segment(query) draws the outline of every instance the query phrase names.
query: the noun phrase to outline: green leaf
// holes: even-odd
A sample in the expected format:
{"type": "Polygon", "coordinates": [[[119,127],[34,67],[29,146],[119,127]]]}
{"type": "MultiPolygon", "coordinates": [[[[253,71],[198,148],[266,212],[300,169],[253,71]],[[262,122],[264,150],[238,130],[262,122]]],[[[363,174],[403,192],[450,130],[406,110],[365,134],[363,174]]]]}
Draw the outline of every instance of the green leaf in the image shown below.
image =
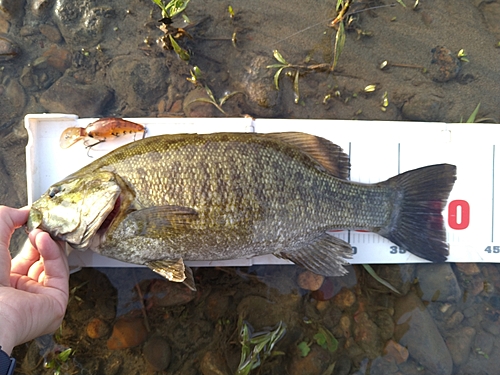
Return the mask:
{"type": "Polygon", "coordinates": [[[278,50],[274,50],[273,53],[274,58],[281,63],[285,65],[289,65],[288,63],[283,57],[278,50]]]}
{"type": "Polygon", "coordinates": [[[66,362],[71,354],[72,354],[73,350],[70,348],[67,349],[58,354],[58,359],[62,362],[66,362]]]}
{"type": "Polygon", "coordinates": [[[334,52],[334,57],[333,62],[331,68],[331,72],[332,70],[333,72],[336,67],[344,46],[346,37],[343,22],[339,22],[339,27],[336,34],[334,52]]]}
{"type": "Polygon", "coordinates": [[[274,76],[274,83],[277,90],[279,90],[279,78],[281,73],[284,68],[285,67],[280,67],[282,68],[278,69],[274,76]]]}
{"type": "Polygon", "coordinates": [[[294,79],[293,89],[294,91],[294,101],[297,105],[298,104],[300,99],[299,84],[299,70],[297,70],[294,79]]]}
{"type": "Polygon", "coordinates": [[[302,357],[306,357],[309,353],[311,349],[307,342],[303,341],[297,345],[302,357]]]}
{"type": "Polygon", "coordinates": [[[388,282],[378,276],[371,266],[366,264],[363,264],[363,266],[368,273],[373,277],[380,283],[388,288],[398,294],[402,294],[399,291],[388,282]]]}
{"type": "Polygon", "coordinates": [[[466,122],[467,123],[474,123],[476,119],[480,106],[480,103],[479,103],[466,122]]]}
{"type": "Polygon", "coordinates": [[[406,6],[404,2],[402,1],[404,0],[397,0],[397,2],[401,5],[406,8],[406,6]]]}
{"type": "Polygon", "coordinates": [[[168,34],[172,47],[177,55],[184,61],[189,61],[190,57],[188,52],[180,47],[179,45],[172,36],[171,34],[168,34]]]}
{"type": "Polygon", "coordinates": [[[318,333],[313,336],[313,337],[319,345],[333,353],[337,350],[338,346],[338,341],[329,330],[321,326],[318,329],[318,333]]]}
{"type": "Polygon", "coordinates": [[[185,10],[189,2],[189,0],[171,0],[165,7],[168,14],[171,18],[185,10]]]}

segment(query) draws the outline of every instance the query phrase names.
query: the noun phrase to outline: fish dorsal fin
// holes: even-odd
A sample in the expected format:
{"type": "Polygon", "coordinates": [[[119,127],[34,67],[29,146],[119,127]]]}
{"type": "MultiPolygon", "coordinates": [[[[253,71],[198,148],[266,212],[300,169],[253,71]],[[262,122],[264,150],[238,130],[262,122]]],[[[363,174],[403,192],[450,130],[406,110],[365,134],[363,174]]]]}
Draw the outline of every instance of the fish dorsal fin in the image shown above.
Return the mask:
{"type": "Polygon", "coordinates": [[[282,133],[267,133],[266,136],[273,138],[292,145],[315,160],[331,174],[338,178],[347,179],[349,178],[350,168],[349,156],[343,152],[341,147],[324,138],[305,133],[297,132],[284,132],[282,133]]]}
{"type": "Polygon", "coordinates": [[[182,258],[177,259],[165,259],[152,261],[145,263],[150,269],[164,277],[170,281],[175,282],[181,282],[188,286],[191,290],[196,291],[193,275],[191,269],[185,265],[182,258]]]}
{"type": "Polygon", "coordinates": [[[273,254],[278,257],[288,259],[296,264],[300,265],[314,273],[325,276],[340,276],[347,272],[343,266],[347,263],[346,259],[352,258],[352,248],[348,243],[336,237],[324,233],[301,248],[290,252],[283,251],[273,254]]]}

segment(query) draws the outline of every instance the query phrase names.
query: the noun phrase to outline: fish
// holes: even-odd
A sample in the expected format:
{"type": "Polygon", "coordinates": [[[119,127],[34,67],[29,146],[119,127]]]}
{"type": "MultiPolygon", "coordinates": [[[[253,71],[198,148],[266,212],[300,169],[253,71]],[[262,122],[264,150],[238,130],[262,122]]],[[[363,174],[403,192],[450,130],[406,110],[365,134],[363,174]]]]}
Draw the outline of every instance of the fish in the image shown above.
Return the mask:
{"type": "Polygon", "coordinates": [[[192,274],[184,262],[195,260],[226,260],[270,254],[286,259],[320,275],[335,276],[347,273],[344,266],[352,256],[352,248],[348,243],[326,232],[335,229],[359,229],[376,233],[417,256],[435,262],[444,262],[449,253],[442,213],[456,178],[456,166],[449,164],[432,165],[405,172],[382,182],[371,184],[349,181],[350,160],[340,147],[324,138],[304,133],[285,132],[281,133],[227,133],[163,135],[146,138],[123,146],[98,159],[51,186],[31,207],[27,226],[29,231],[39,228],[49,233],[54,239],[66,241],[70,247],[79,250],[89,249],[104,256],[131,263],[145,265],[171,281],[184,283],[195,290],[192,274]]]}

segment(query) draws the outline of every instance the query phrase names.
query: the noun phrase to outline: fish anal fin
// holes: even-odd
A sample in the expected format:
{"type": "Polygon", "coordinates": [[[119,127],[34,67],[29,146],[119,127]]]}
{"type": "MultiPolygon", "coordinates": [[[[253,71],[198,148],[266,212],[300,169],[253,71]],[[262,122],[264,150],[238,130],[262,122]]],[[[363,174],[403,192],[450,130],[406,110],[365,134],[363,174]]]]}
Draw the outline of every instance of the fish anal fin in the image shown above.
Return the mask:
{"type": "Polygon", "coordinates": [[[196,291],[195,283],[191,269],[185,265],[182,258],[172,260],[168,259],[150,261],[145,264],[153,271],[164,277],[168,280],[174,282],[181,282],[183,283],[192,290],[196,291]]]}
{"type": "Polygon", "coordinates": [[[348,243],[334,236],[324,233],[311,242],[305,245],[300,249],[288,252],[281,252],[274,255],[290,260],[296,264],[300,265],[314,273],[325,276],[338,276],[346,274],[346,269],[342,266],[347,264],[347,259],[352,258],[352,248],[348,243]]]}
{"type": "Polygon", "coordinates": [[[296,147],[319,163],[323,168],[336,177],[343,179],[349,179],[350,167],[349,156],[343,152],[342,148],[326,139],[321,137],[299,132],[284,132],[282,133],[267,133],[265,136],[287,143],[296,147]]]}

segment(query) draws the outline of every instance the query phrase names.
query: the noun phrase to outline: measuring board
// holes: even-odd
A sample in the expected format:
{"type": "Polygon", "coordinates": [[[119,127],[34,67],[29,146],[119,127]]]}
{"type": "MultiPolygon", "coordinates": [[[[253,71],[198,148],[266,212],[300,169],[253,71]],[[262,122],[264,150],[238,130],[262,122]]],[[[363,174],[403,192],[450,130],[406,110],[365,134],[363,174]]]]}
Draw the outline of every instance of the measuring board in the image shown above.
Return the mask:
{"type": "MultiPolygon", "coordinates": [[[[249,132],[274,132],[299,131],[321,136],[341,146],[351,159],[351,180],[366,183],[380,182],[403,172],[431,164],[449,163],[457,166],[457,180],[443,214],[445,220],[450,251],[449,262],[500,262],[500,184],[500,161],[496,161],[496,141],[500,142],[500,127],[494,124],[461,124],[328,120],[298,120],[231,118],[132,118],[128,120],[147,126],[146,136],[174,133],[249,132]]],[[[85,148],[80,142],[65,150],[59,148],[59,138],[63,130],[69,127],[84,127],[97,119],[79,119],[76,115],[46,114],[42,115],[27,115],[24,121],[30,137],[27,149],[28,203],[32,203],[51,185],[122,144],[134,141],[132,136],[101,144],[91,149],[89,157],[85,148]]],[[[351,263],[410,263],[426,261],[401,249],[389,241],[373,233],[354,231],[329,232],[350,243],[354,251],[351,263]]],[[[103,257],[90,251],[84,252],[72,251],[69,264],[79,266],[118,267],[132,265],[103,257]]],[[[288,261],[270,255],[225,261],[187,262],[190,266],[248,266],[254,264],[288,264],[288,261]]]]}

